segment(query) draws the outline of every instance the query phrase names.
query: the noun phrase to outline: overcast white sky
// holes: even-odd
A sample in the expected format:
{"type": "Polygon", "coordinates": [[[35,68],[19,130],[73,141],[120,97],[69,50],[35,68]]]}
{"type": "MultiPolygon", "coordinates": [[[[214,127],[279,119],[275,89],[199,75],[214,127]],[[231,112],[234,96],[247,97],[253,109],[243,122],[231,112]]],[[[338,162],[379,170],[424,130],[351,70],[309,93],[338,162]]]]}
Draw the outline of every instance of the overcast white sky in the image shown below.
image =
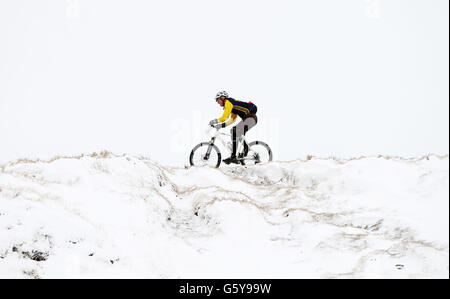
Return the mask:
{"type": "Polygon", "coordinates": [[[430,153],[449,154],[449,0],[233,0],[167,0],[161,1],[112,0],[0,0],[0,163],[21,157],[48,157],[53,155],[108,150],[118,153],[142,154],[162,163],[176,165],[186,164],[191,147],[202,140],[205,122],[220,116],[222,111],[212,99],[217,91],[226,90],[236,99],[250,100],[258,105],[259,124],[248,137],[266,139],[274,148],[277,160],[291,160],[311,154],[321,156],[355,156],[365,154],[390,154],[410,156],[430,153]]]}

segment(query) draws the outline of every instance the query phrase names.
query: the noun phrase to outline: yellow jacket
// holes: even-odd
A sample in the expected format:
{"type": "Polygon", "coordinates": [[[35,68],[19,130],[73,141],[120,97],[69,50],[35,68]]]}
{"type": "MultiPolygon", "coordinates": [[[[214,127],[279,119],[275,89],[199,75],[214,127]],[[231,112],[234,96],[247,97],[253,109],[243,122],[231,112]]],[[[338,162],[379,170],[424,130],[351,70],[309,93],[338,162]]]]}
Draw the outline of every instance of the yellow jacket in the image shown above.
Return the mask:
{"type": "Polygon", "coordinates": [[[226,100],[224,106],[224,112],[221,118],[218,119],[218,122],[221,123],[226,121],[230,116],[231,114],[231,118],[226,122],[226,126],[230,125],[235,122],[236,118],[237,118],[237,114],[232,113],[233,108],[233,104],[230,101],[226,100]]]}

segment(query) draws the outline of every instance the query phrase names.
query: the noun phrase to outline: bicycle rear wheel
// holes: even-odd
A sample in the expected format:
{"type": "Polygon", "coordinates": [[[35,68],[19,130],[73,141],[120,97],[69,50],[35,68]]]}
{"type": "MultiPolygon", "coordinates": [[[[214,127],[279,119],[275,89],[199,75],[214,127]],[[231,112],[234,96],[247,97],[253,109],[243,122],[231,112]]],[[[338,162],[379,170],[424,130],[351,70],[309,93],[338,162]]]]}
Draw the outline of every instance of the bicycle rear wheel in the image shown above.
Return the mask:
{"type": "Polygon", "coordinates": [[[206,166],[219,167],[221,160],[221,155],[220,151],[217,146],[208,142],[202,142],[194,147],[191,152],[189,160],[191,166],[206,166]]]}
{"type": "Polygon", "coordinates": [[[272,161],[273,155],[272,151],[269,146],[265,143],[261,141],[254,141],[248,144],[249,148],[249,151],[247,156],[242,160],[242,164],[249,165],[253,165],[262,163],[266,163],[272,161]]]}

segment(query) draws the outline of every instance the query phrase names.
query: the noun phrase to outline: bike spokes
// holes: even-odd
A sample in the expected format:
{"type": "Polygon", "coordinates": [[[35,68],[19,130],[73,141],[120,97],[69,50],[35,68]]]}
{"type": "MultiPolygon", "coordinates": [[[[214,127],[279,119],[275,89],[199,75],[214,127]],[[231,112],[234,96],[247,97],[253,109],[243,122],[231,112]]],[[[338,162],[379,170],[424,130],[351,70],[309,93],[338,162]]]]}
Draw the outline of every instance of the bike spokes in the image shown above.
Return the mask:
{"type": "Polygon", "coordinates": [[[262,142],[257,141],[249,144],[249,152],[247,156],[244,161],[246,165],[254,165],[262,163],[266,163],[272,161],[272,152],[269,146],[266,144],[262,142]]]}
{"type": "Polygon", "coordinates": [[[208,166],[217,167],[220,165],[221,157],[220,153],[217,147],[208,143],[201,143],[192,150],[190,158],[190,162],[192,166],[208,166]]]}

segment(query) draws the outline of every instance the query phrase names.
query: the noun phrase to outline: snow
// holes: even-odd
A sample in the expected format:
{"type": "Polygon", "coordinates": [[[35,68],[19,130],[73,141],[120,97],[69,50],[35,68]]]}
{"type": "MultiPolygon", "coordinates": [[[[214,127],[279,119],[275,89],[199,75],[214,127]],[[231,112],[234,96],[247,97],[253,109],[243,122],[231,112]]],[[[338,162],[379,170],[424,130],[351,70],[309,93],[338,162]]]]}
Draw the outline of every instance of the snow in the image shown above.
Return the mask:
{"type": "Polygon", "coordinates": [[[449,195],[448,156],[429,155],[417,158],[385,157],[366,157],[347,159],[310,157],[305,160],[278,162],[248,167],[190,168],[165,167],[147,158],[104,152],[70,157],[56,157],[47,161],[19,160],[0,167],[0,278],[306,278],[449,278],[449,195]]]}

